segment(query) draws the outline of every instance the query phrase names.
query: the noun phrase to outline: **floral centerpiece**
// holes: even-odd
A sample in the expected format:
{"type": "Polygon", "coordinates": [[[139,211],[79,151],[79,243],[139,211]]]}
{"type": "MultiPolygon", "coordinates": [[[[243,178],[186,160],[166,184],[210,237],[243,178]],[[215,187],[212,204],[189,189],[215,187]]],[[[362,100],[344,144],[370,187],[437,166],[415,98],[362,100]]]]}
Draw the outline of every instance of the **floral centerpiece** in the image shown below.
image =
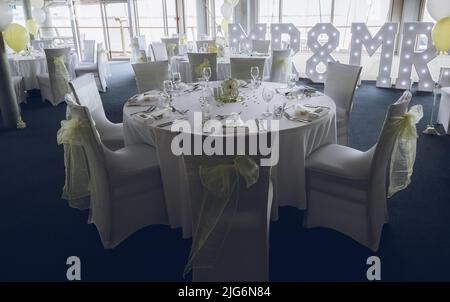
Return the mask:
{"type": "Polygon", "coordinates": [[[238,80],[236,79],[231,78],[224,80],[222,83],[222,95],[220,96],[220,100],[225,103],[234,103],[240,101],[239,92],[239,88],[240,84],[238,80]]]}

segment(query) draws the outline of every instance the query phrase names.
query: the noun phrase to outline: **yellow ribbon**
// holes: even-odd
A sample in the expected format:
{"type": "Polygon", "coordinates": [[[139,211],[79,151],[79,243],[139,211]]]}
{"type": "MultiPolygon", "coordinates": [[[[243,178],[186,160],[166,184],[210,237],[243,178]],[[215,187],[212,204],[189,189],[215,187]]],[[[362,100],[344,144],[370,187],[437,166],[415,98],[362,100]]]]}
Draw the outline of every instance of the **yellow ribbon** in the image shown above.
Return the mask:
{"type": "Polygon", "coordinates": [[[57,56],[53,58],[53,62],[55,66],[55,76],[56,86],[55,84],[56,89],[62,89],[59,93],[60,95],[64,95],[66,93],[70,93],[70,88],[68,83],[70,80],[70,75],[67,69],[65,61],[65,56],[63,55],[61,56],[57,56]]]}
{"type": "Polygon", "coordinates": [[[169,58],[175,55],[178,51],[178,45],[173,43],[170,43],[166,45],[167,53],[169,58]]]}
{"type": "Polygon", "coordinates": [[[423,109],[421,105],[415,105],[405,114],[400,117],[394,117],[389,120],[389,125],[393,130],[396,137],[391,157],[390,168],[390,178],[388,192],[388,197],[392,196],[397,192],[406,188],[410,183],[416,156],[416,147],[418,135],[417,136],[416,124],[420,121],[423,116],[423,109]]]}
{"type": "Polygon", "coordinates": [[[63,199],[68,200],[72,207],[83,209],[89,208],[89,198],[90,194],[89,185],[89,172],[86,158],[83,147],[82,148],[85,133],[89,131],[89,125],[77,119],[61,120],[61,127],[57,133],[57,141],[58,145],[64,144],[65,181],[62,197],[63,199]]]}
{"type": "Polygon", "coordinates": [[[235,214],[239,195],[239,183],[240,175],[245,181],[247,189],[256,183],[259,177],[259,167],[252,158],[244,156],[239,156],[234,159],[233,163],[227,163],[210,166],[200,166],[199,173],[201,182],[204,188],[202,204],[199,218],[193,238],[192,246],[187,264],[184,271],[184,275],[188,273],[192,268],[192,263],[203,249],[206,243],[211,237],[219,243],[215,245],[210,243],[207,255],[214,259],[227,235],[230,225],[232,219],[222,219],[226,209],[230,204],[234,207],[230,218],[235,214]]]}

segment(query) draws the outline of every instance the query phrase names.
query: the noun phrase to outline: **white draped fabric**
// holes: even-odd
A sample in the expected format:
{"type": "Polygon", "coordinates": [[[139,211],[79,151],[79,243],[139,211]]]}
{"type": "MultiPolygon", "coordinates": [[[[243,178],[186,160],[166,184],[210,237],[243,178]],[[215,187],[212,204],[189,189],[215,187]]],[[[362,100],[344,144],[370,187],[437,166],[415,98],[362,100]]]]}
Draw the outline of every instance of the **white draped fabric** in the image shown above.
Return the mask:
{"type": "MultiPolygon", "coordinates": [[[[47,63],[45,55],[33,56],[28,56],[14,55],[9,57],[10,69],[12,76],[19,76],[23,77],[24,85],[26,90],[39,89],[39,84],[37,78],[38,75],[47,73],[48,71],[47,63]]],[[[75,74],[74,71],[78,61],[78,57],[76,53],[72,53],[70,57],[70,65],[69,72],[74,78],[75,74]]]]}
{"type": "MultiPolygon", "coordinates": [[[[328,114],[309,123],[290,121],[284,118],[280,120],[280,149],[279,163],[272,171],[272,178],[274,189],[274,210],[279,206],[291,206],[301,209],[306,209],[305,159],[312,152],[324,144],[336,143],[336,122],[334,102],[327,96],[321,94],[301,101],[305,104],[318,105],[330,108],[328,114]]],[[[184,238],[192,235],[192,225],[191,210],[188,198],[187,183],[183,162],[181,157],[174,156],[171,150],[172,139],[176,134],[169,131],[169,127],[161,129],[136,117],[133,113],[142,110],[142,108],[125,106],[123,119],[124,127],[125,144],[147,143],[156,147],[159,158],[166,202],[171,227],[182,227],[184,238]]],[[[260,117],[266,108],[266,104],[261,97],[262,87],[269,85],[274,88],[282,86],[281,84],[271,83],[265,83],[257,90],[241,89],[241,95],[250,97],[244,104],[240,103],[227,104],[222,106],[211,105],[211,114],[229,114],[233,112],[242,112],[240,116],[243,121],[253,120],[260,117]]],[[[173,104],[178,110],[189,109],[187,116],[192,125],[194,112],[201,112],[199,98],[201,91],[175,97],[173,104]]],[[[271,104],[287,101],[283,95],[276,94],[271,104]]],[[[276,209],[272,218],[277,219],[276,209]]],[[[211,86],[218,85],[212,81],[211,86]]]]}
{"type": "MultiPolygon", "coordinates": [[[[193,82],[191,74],[191,67],[189,62],[185,56],[175,56],[171,58],[171,62],[172,70],[176,70],[176,71],[180,72],[181,76],[183,82],[189,83],[193,82]]],[[[217,57],[217,76],[218,80],[223,80],[229,78],[231,75],[230,58],[224,57],[223,58],[217,57]]],[[[264,76],[265,78],[269,77],[270,73],[270,67],[271,61],[269,56],[267,56],[264,68],[264,76]]],[[[249,69],[249,79],[251,78],[249,69]]]]}
{"type": "Polygon", "coordinates": [[[442,124],[446,133],[450,135],[450,87],[445,87],[441,89],[441,97],[439,109],[437,119],[437,123],[442,124]]]}

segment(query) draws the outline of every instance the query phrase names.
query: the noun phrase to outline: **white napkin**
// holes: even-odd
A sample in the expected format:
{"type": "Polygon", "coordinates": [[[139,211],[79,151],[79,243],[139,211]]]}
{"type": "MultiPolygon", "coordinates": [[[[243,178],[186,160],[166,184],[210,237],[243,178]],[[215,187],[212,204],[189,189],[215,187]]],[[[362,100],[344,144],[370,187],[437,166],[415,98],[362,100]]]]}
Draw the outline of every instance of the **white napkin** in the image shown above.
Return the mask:
{"type": "Polygon", "coordinates": [[[154,94],[147,94],[143,93],[145,94],[139,94],[134,96],[128,100],[127,105],[128,106],[148,106],[155,103],[159,102],[160,98],[160,95],[154,94]]]}
{"type": "Polygon", "coordinates": [[[154,111],[149,113],[147,112],[138,113],[133,115],[134,118],[141,121],[154,120],[155,120],[156,117],[163,115],[163,116],[171,112],[171,109],[169,108],[164,108],[162,109],[158,109],[154,111]]]}
{"type": "Polygon", "coordinates": [[[292,111],[291,115],[298,118],[301,118],[316,119],[321,117],[328,113],[329,109],[325,107],[317,106],[312,105],[304,106],[300,104],[296,104],[292,107],[292,111]]]}

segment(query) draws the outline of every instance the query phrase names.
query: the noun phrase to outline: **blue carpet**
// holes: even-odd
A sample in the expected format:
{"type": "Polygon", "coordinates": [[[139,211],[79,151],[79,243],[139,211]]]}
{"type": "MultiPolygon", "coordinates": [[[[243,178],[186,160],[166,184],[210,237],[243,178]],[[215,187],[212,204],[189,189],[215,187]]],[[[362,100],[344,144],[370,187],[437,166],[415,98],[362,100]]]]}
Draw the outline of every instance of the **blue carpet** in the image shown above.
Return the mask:
{"type": "MultiPolygon", "coordinates": [[[[0,189],[0,281],[66,281],[66,258],[73,255],[81,258],[82,281],[183,281],[182,271],[189,252],[191,240],[183,240],[180,231],[161,226],[152,226],[139,231],[113,250],[103,250],[95,225],[87,225],[87,212],[71,209],[60,197],[64,179],[63,150],[56,143],[56,132],[65,116],[65,104],[54,107],[40,101],[39,93],[31,93],[27,104],[22,105],[22,115],[28,126],[25,130],[12,131],[0,130],[0,189]]],[[[450,281],[450,172],[450,137],[431,137],[420,134],[414,175],[410,187],[388,200],[390,224],[385,226],[378,255],[381,259],[382,281],[450,281]]],[[[292,208],[281,208],[279,221],[271,224],[270,277],[271,281],[366,281],[367,257],[375,254],[340,233],[326,229],[305,230],[302,226],[302,212],[292,208]]],[[[375,143],[382,124],[387,107],[403,93],[398,90],[376,88],[373,82],[366,82],[357,90],[351,124],[351,146],[364,151],[375,143]]],[[[112,68],[113,78],[108,80],[110,89],[102,97],[107,115],[114,122],[122,121],[122,107],[125,99],[137,92],[131,67],[126,63],[113,63],[112,68]]],[[[425,116],[418,128],[419,132],[424,128],[430,117],[432,94],[415,92],[412,103],[424,105],[425,116]]]]}

